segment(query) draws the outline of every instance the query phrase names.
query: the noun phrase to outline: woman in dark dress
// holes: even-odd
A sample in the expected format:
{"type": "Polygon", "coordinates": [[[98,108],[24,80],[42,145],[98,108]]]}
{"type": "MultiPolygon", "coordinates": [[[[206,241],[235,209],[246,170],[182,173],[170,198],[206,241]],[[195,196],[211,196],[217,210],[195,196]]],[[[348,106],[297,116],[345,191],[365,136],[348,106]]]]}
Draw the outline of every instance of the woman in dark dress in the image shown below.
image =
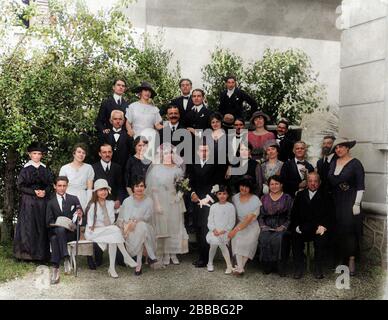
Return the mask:
{"type": "Polygon", "coordinates": [[[362,218],[360,214],[360,206],[365,188],[364,180],[365,176],[364,169],[361,163],[358,159],[351,157],[349,151],[357,142],[346,139],[338,139],[333,147],[338,158],[331,162],[330,168],[328,176],[328,180],[331,186],[335,205],[336,215],[336,219],[335,228],[340,258],[348,260],[350,275],[355,275],[355,258],[359,253],[359,244],[362,234],[362,218]]]}
{"type": "Polygon", "coordinates": [[[22,169],[17,180],[17,186],[21,195],[20,206],[13,245],[13,250],[15,258],[24,260],[35,261],[46,261],[49,256],[49,243],[46,224],[46,206],[53,183],[53,176],[51,172],[45,165],[40,162],[45,148],[38,143],[32,143],[28,148],[30,160],[22,169]]]}
{"type": "Polygon", "coordinates": [[[144,155],[146,152],[148,145],[148,141],[145,137],[139,136],[134,140],[135,153],[136,152],[134,156],[130,156],[127,162],[125,170],[125,179],[127,191],[129,195],[132,195],[132,191],[131,187],[133,183],[136,178],[141,178],[145,179],[147,171],[151,163],[151,161],[145,158],[144,155]]]}
{"type": "Polygon", "coordinates": [[[280,276],[285,276],[285,265],[287,258],[286,241],[288,240],[285,236],[287,230],[290,223],[291,212],[293,200],[288,194],[283,193],[282,186],[283,186],[279,175],[275,175],[268,178],[269,192],[261,198],[262,204],[259,217],[259,223],[261,231],[259,239],[260,255],[260,260],[263,264],[265,274],[269,274],[277,267],[280,276]]]}

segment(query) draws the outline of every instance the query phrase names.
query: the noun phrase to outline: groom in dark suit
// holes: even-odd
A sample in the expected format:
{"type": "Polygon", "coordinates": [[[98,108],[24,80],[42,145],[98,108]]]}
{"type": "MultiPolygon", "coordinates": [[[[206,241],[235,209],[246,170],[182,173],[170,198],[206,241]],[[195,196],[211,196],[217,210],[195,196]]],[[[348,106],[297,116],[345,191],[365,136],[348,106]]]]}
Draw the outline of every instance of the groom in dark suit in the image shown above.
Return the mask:
{"type": "Polygon", "coordinates": [[[57,218],[61,216],[66,217],[76,222],[76,219],[82,219],[82,211],[79,199],[75,196],[66,193],[67,188],[69,181],[66,176],[58,176],[55,181],[55,196],[48,202],[46,210],[46,223],[49,229],[49,236],[51,247],[51,262],[53,266],[53,270],[51,280],[51,284],[55,284],[59,282],[59,268],[60,262],[63,258],[65,261],[65,273],[70,273],[70,267],[69,254],[67,248],[67,242],[76,240],[76,232],[57,226],[55,227],[49,226],[56,223],[57,218]]]}
{"type": "Polygon", "coordinates": [[[316,172],[308,173],[307,182],[307,188],[302,191],[298,192],[295,198],[291,214],[291,221],[290,228],[292,236],[292,248],[295,266],[295,271],[294,278],[299,279],[303,276],[304,266],[304,242],[314,241],[315,278],[319,279],[323,279],[322,263],[328,238],[327,233],[330,229],[331,221],[330,217],[334,208],[332,200],[329,196],[319,188],[320,182],[319,176],[316,172]]]}
{"type": "Polygon", "coordinates": [[[295,158],[291,159],[284,163],[281,169],[281,176],[283,183],[283,191],[289,195],[294,198],[297,192],[306,188],[307,184],[307,173],[314,171],[313,166],[308,162],[305,159],[307,149],[307,145],[303,141],[299,141],[294,144],[293,151],[295,155],[295,158]]]}
{"type": "Polygon", "coordinates": [[[208,261],[209,246],[206,240],[206,236],[209,230],[207,226],[210,206],[213,200],[207,200],[208,205],[204,204],[204,200],[210,193],[213,186],[219,182],[215,180],[216,176],[216,168],[209,158],[209,147],[206,145],[199,145],[195,164],[187,165],[187,173],[190,180],[191,192],[191,200],[194,204],[194,224],[196,228],[196,236],[199,249],[199,259],[193,263],[198,268],[206,266],[208,261]]]}
{"type": "Polygon", "coordinates": [[[114,110],[121,110],[125,114],[128,103],[124,100],[123,95],[126,89],[126,82],[122,79],[119,78],[114,80],[113,87],[113,95],[107,99],[103,101],[100,107],[95,123],[99,139],[101,142],[103,139],[103,135],[109,133],[112,128],[111,121],[110,123],[111,112],[114,110]]]}
{"type": "MultiPolygon", "coordinates": [[[[179,81],[179,85],[182,95],[178,97],[173,99],[170,103],[170,105],[174,105],[178,107],[180,115],[180,121],[182,126],[186,128],[186,116],[187,114],[191,109],[193,105],[193,101],[191,96],[192,84],[191,80],[189,79],[182,79],[179,81]]],[[[167,110],[168,112],[168,107],[167,110]]]]}

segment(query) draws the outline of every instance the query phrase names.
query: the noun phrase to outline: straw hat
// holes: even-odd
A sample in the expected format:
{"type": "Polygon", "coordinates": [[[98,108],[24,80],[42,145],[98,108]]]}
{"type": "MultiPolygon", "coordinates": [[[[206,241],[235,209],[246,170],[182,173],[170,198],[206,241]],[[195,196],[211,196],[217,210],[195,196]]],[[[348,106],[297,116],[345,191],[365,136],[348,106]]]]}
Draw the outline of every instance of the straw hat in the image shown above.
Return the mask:
{"type": "Polygon", "coordinates": [[[348,147],[349,149],[353,148],[356,144],[356,140],[351,140],[347,138],[341,137],[343,138],[340,138],[336,139],[332,149],[333,151],[336,147],[336,146],[340,145],[348,147]]]}
{"type": "Polygon", "coordinates": [[[55,222],[55,224],[50,224],[50,226],[55,227],[62,227],[71,231],[74,231],[76,227],[72,220],[67,217],[63,216],[58,216],[55,222]]]}
{"type": "Polygon", "coordinates": [[[95,181],[94,186],[93,192],[94,192],[101,189],[108,189],[110,193],[111,192],[111,188],[108,183],[107,180],[103,179],[99,179],[95,181]]]}

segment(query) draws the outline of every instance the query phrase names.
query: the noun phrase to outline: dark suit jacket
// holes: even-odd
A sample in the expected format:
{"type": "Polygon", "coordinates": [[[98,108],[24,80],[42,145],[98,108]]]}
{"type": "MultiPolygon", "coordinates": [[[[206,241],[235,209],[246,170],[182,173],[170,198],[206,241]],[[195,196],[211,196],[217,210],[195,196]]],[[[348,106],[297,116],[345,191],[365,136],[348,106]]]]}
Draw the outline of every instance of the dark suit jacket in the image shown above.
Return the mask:
{"type": "Polygon", "coordinates": [[[112,189],[111,193],[108,198],[110,200],[115,200],[113,201],[119,200],[124,188],[122,176],[123,176],[121,166],[116,163],[112,162],[110,168],[109,173],[105,172],[100,161],[98,161],[92,165],[95,173],[94,182],[99,179],[103,179],[107,180],[109,185],[112,189]]]}
{"type": "Polygon", "coordinates": [[[77,209],[77,206],[81,207],[78,197],[69,194],[65,194],[65,204],[62,212],[61,210],[55,193],[53,197],[48,201],[46,211],[46,223],[48,227],[50,223],[51,224],[54,224],[56,220],[59,216],[64,216],[70,219],[72,219],[74,214],[77,209]]]}
{"type": "MultiPolygon", "coordinates": [[[[159,135],[160,139],[160,144],[163,144],[164,142],[168,142],[175,146],[176,146],[184,140],[184,138],[182,137],[177,141],[173,141],[172,138],[173,138],[173,134],[169,124],[165,124],[167,125],[162,129],[158,130],[159,135]]],[[[181,129],[185,129],[180,120],[179,123],[176,129],[176,130],[181,129]]]]}
{"type": "Polygon", "coordinates": [[[107,99],[103,101],[100,107],[98,115],[96,119],[95,124],[98,133],[102,138],[102,131],[105,129],[111,129],[112,127],[110,120],[111,112],[114,110],[119,110],[123,111],[125,116],[126,108],[128,107],[128,103],[122,98],[122,104],[118,106],[112,94],[108,99],[107,99]]]}
{"type": "Polygon", "coordinates": [[[178,107],[180,112],[180,121],[183,127],[186,127],[186,118],[187,114],[191,109],[193,105],[193,100],[192,102],[191,96],[189,97],[186,109],[185,111],[183,102],[184,101],[183,96],[179,96],[181,97],[174,98],[170,103],[172,105],[174,105],[178,107]]]}
{"type": "MultiPolygon", "coordinates": [[[[283,190],[284,192],[289,194],[290,196],[294,198],[295,196],[296,190],[297,192],[299,188],[299,184],[303,181],[302,180],[299,174],[297,165],[296,164],[294,159],[291,159],[284,163],[281,170],[281,175],[280,173],[283,183],[283,190]]],[[[304,162],[306,162],[306,166],[305,166],[308,172],[310,172],[314,171],[314,169],[312,165],[306,161],[304,162]]]]}
{"type": "Polygon", "coordinates": [[[227,90],[221,91],[219,98],[219,112],[223,115],[228,113],[233,114],[235,118],[238,117],[243,117],[243,103],[244,101],[250,105],[251,109],[247,115],[249,120],[251,114],[257,110],[258,106],[255,100],[244,91],[238,88],[235,88],[234,92],[229,99],[227,94],[227,90]]]}
{"type": "Polygon", "coordinates": [[[299,192],[298,192],[295,198],[291,214],[291,230],[293,233],[298,225],[302,234],[310,235],[314,235],[319,225],[323,226],[329,230],[331,226],[331,218],[333,210],[333,203],[330,197],[320,190],[319,189],[310,201],[308,188],[299,192]]]}
{"type": "Polygon", "coordinates": [[[113,152],[112,162],[117,163],[124,169],[129,156],[135,154],[134,145],[134,139],[128,135],[126,131],[123,127],[120,133],[120,136],[116,143],[114,136],[114,132],[111,130],[108,134],[104,134],[104,143],[108,143],[112,146],[113,152]]]}
{"type": "MultiPolygon", "coordinates": [[[[290,139],[291,138],[287,135],[285,135],[285,137],[281,140],[279,144],[280,148],[280,152],[278,156],[278,159],[281,161],[285,162],[290,159],[294,158],[295,155],[294,155],[293,151],[294,141],[290,139]]],[[[275,136],[276,138],[276,134],[275,132],[275,136]]]]}
{"type": "MultiPolygon", "coordinates": [[[[195,192],[198,196],[201,199],[205,198],[208,193],[211,197],[210,191],[215,184],[220,184],[217,180],[217,167],[213,164],[206,164],[202,169],[200,164],[193,164],[186,167],[186,173],[189,178],[190,182],[191,192],[195,192]]],[[[208,221],[209,207],[205,206],[201,208],[199,206],[197,203],[193,203],[194,209],[194,215],[193,219],[195,225],[200,226],[207,226],[208,221]]]]}
{"type": "Polygon", "coordinates": [[[192,109],[187,113],[186,118],[186,124],[185,122],[186,127],[191,127],[195,129],[200,129],[204,130],[210,128],[210,126],[209,119],[212,112],[206,107],[204,105],[199,112],[196,112],[192,109]]]}
{"type": "Polygon", "coordinates": [[[330,184],[329,184],[327,179],[330,168],[330,165],[337,157],[335,154],[332,158],[331,162],[329,163],[324,162],[322,158],[317,161],[317,171],[320,177],[321,181],[321,183],[320,188],[326,192],[330,192],[330,184]]]}

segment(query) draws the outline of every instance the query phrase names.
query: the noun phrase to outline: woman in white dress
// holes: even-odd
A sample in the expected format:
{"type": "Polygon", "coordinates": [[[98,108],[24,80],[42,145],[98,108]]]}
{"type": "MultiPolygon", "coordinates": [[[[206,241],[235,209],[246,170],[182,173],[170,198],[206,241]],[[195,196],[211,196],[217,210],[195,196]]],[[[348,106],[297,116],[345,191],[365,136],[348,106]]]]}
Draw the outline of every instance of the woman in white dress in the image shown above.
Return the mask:
{"type": "Polygon", "coordinates": [[[133,137],[142,136],[146,137],[149,142],[149,147],[145,158],[152,159],[154,152],[153,147],[155,140],[157,131],[163,128],[161,115],[158,108],[152,104],[152,99],[156,96],[156,92],[153,89],[150,84],[146,82],[142,82],[141,85],[134,89],[134,92],[138,94],[139,98],[139,101],[133,103],[128,106],[126,110],[126,126],[128,134],[133,137]]]}
{"type": "Polygon", "coordinates": [[[153,202],[151,198],[145,195],[145,180],[141,177],[133,179],[132,190],[132,195],[124,200],[116,223],[122,230],[126,243],[126,248],[131,256],[137,256],[137,266],[135,271],[135,275],[140,275],[142,272],[142,258],[144,249],[146,250],[148,257],[148,263],[151,265],[157,261],[155,256],[156,244],[154,230],[151,224],[152,223],[153,209],[153,202]]]}
{"type": "Polygon", "coordinates": [[[157,256],[162,258],[163,265],[168,265],[172,261],[174,265],[180,263],[176,255],[183,254],[188,252],[188,235],[184,225],[184,213],[186,210],[182,195],[176,191],[175,182],[184,176],[184,169],[182,168],[183,160],[175,153],[175,147],[169,143],[165,143],[159,146],[156,156],[146,176],[147,193],[151,195],[154,201],[154,211],[155,211],[153,224],[155,229],[157,241],[157,256]]]}
{"type": "Polygon", "coordinates": [[[256,252],[260,230],[257,218],[260,212],[261,201],[257,196],[253,194],[254,182],[250,176],[244,176],[238,183],[240,193],[233,196],[232,200],[236,208],[238,224],[229,232],[228,236],[232,241],[232,252],[236,257],[237,265],[233,273],[235,275],[243,275],[245,265],[248,259],[253,259],[256,252]]]}
{"type": "Polygon", "coordinates": [[[228,233],[232,230],[235,225],[236,217],[236,210],[232,203],[228,202],[229,193],[226,186],[221,185],[216,192],[218,202],[212,205],[210,208],[208,220],[208,227],[209,231],[206,237],[206,239],[210,246],[209,255],[209,260],[207,266],[207,270],[210,272],[214,271],[213,261],[218,247],[220,247],[221,251],[226,263],[227,267],[225,274],[232,274],[232,266],[229,251],[227,247],[229,243],[228,233]]]}
{"type": "Polygon", "coordinates": [[[73,161],[61,167],[59,174],[59,176],[66,176],[69,180],[68,188],[67,193],[78,197],[81,205],[84,212],[88,202],[91,198],[92,194],[93,183],[94,177],[94,171],[91,165],[84,163],[87,151],[87,147],[83,143],[79,143],[74,146],[73,151],[73,161]]]}
{"type": "Polygon", "coordinates": [[[129,266],[133,267],[137,266],[136,262],[129,256],[125,248],[124,243],[125,241],[119,227],[113,224],[115,219],[114,200],[106,200],[106,199],[111,189],[105,179],[99,179],[95,181],[95,188],[91,199],[86,209],[87,219],[87,223],[85,231],[85,239],[95,242],[104,251],[108,246],[109,256],[109,261],[110,265],[108,271],[109,275],[114,278],[118,278],[115,268],[116,253],[118,247],[124,258],[124,263],[129,266]]]}

